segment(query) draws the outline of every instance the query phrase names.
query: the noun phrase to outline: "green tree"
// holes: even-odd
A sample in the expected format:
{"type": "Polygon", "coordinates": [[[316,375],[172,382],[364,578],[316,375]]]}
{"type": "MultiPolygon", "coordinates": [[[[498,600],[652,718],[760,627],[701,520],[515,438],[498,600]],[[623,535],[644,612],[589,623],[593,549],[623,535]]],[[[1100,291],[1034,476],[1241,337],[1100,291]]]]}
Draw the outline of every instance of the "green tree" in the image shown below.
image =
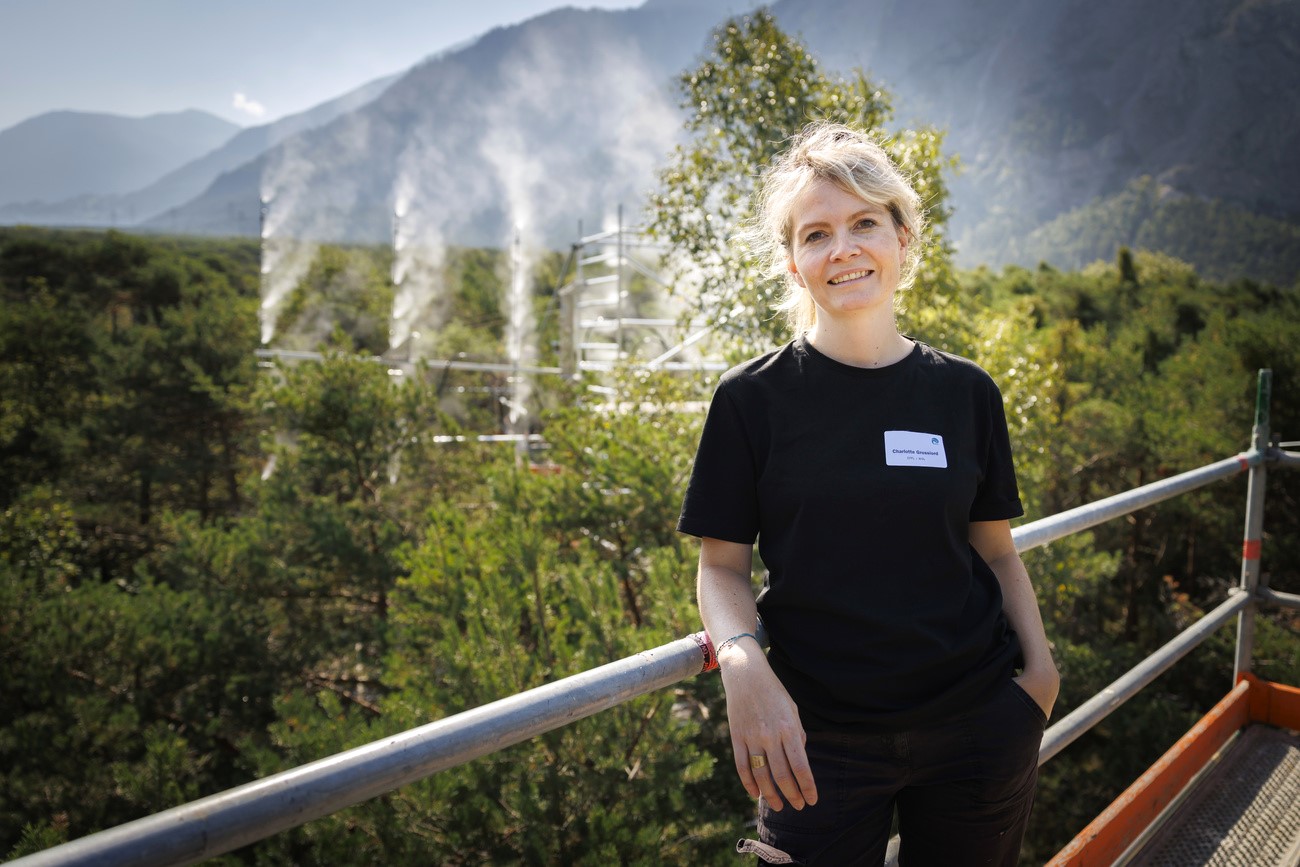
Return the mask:
{"type": "Polygon", "coordinates": [[[88,543],[85,554],[105,578],[128,574],[132,563],[158,541],[152,523],[162,511],[194,509],[206,519],[239,508],[239,481],[252,443],[243,422],[255,372],[255,299],[246,291],[247,279],[221,246],[188,245],[107,234],[18,231],[0,238],[0,470],[6,481],[0,498],[18,497],[26,486],[42,481],[67,493],[88,543]]]}
{"type": "MultiPolygon", "coordinates": [[[[267,771],[283,761],[299,762],[477,706],[662,644],[699,628],[689,579],[698,551],[671,530],[699,419],[681,413],[683,386],[661,376],[622,384],[638,413],[617,407],[562,410],[545,420],[552,447],[550,472],[534,475],[503,452],[483,465],[487,484],[429,507],[420,542],[407,547],[391,602],[383,694],[370,713],[324,690],[301,690],[282,700],[267,771]]],[[[715,792],[706,707],[700,684],[683,684],[681,689],[660,691],[266,842],[262,850],[272,861],[324,862],[345,845],[361,861],[463,863],[719,863],[748,811],[714,810],[700,817],[692,807],[715,792]]],[[[700,678],[703,689],[716,689],[716,678],[700,678]]]]}
{"type": "Polygon", "coordinates": [[[306,273],[293,289],[278,316],[275,345],[282,348],[313,350],[322,346],[379,355],[389,350],[389,329],[394,294],[389,274],[391,259],[385,251],[372,248],[325,245],[319,248],[306,273]],[[339,335],[346,335],[346,339],[339,341],[339,335]]]}
{"type": "Polygon", "coordinates": [[[85,386],[92,376],[92,359],[97,348],[90,316],[81,303],[61,301],[42,277],[32,277],[26,287],[26,298],[0,296],[0,506],[10,504],[26,487],[61,477],[75,466],[84,449],[84,417],[91,409],[92,394],[85,386]]]}
{"type": "Polygon", "coordinates": [[[0,691],[5,712],[0,728],[0,852],[24,840],[24,849],[78,836],[151,813],[248,779],[242,739],[268,725],[272,680],[265,675],[262,612],[217,595],[178,591],[145,577],[109,582],[85,580],[78,567],[82,542],[69,505],[47,491],[35,488],[0,516],[0,656],[6,672],[0,691]]]}

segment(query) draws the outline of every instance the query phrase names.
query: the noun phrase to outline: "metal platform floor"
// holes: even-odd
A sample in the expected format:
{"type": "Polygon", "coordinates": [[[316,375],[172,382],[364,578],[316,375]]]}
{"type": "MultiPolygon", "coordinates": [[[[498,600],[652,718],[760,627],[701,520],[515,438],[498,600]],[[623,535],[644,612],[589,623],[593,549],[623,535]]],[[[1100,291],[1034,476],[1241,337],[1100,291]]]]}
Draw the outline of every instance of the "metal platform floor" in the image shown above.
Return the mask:
{"type": "Polygon", "coordinates": [[[1300,866],[1300,733],[1256,723],[1245,728],[1220,754],[1211,767],[1188,787],[1188,793],[1171,807],[1151,835],[1119,863],[1136,867],[1193,867],[1200,864],[1221,867],[1300,866]]]}

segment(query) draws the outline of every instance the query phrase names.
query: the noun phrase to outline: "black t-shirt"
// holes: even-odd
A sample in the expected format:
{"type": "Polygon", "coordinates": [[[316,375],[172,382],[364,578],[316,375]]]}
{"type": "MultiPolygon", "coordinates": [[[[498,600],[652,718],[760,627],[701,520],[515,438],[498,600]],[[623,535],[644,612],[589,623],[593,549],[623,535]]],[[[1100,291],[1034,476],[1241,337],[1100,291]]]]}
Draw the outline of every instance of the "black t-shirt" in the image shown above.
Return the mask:
{"type": "Polygon", "coordinates": [[[1000,393],[990,377],[974,363],[918,342],[906,358],[885,368],[865,369],[838,363],[800,339],[732,369],[722,376],[707,417],[678,526],[683,533],[747,544],[756,541],[768,573],[757,606],[771,641],[769,660],[799,708],[805,727],[851,724],[884,730],[901,729],[962,709],[1009,675],[1020,648],[1006,620],[998,580],[968,543],[969,522],[1008,519],[1022,515],[1000,393]]]}

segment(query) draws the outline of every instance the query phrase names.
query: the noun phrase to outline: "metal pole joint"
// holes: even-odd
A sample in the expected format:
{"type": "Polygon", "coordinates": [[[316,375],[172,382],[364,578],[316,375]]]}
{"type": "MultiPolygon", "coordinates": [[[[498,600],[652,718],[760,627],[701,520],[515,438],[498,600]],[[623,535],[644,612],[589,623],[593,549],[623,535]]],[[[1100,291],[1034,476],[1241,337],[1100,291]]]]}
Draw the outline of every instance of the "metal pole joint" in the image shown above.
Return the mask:
{"type": "Polygon", "coordinates": [[[1255,626],[1254,619],[1260,597],[1260,586],[1264,504],[1270,436],[1271,369],[1260,369],[1258,373],[1255,417],[1252,432],[1251,452],[1246,456],[1250,463],[1246,511],[1242,548],[1242,563],[1239,587],[1251,596],[1249,605],[1239,613],[1234,663],[1233,683],[1239,681],[1242,675],[1250,671],[1252,662],[1255,626]]]}

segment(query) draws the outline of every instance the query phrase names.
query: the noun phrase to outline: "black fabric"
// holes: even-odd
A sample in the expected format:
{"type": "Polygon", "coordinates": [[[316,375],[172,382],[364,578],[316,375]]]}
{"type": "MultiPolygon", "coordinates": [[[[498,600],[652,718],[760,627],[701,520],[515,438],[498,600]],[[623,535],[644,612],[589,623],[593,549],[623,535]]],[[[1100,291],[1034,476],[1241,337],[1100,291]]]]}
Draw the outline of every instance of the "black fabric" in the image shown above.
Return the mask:
{"type": "Polygon", "coordinates": [[[775,812],[764,798],[759,801],[758,834],[767,863],[781,863],[771,853],[782,853],[793,863],[817,867],[880,867],[884,862],[896,807],[901,841],[898,862],[906,867],[947,867],[973,865],[1015,867],[1033,803],[1045,717],[1033,699],[1008,677],[992,691],[990,699],[927,727],[896,733],[866,733],[852,730],[810,732],[805,747],[818,792],[818,803],[796,810],[788,806],[775,812]]]}
{"type": "Polygon", "coordinates": [[[711,404],[677,529],[692,535],[758,545],[767,574],[758,610],[771,638],[770,662],[800,709],[805,728],[851,723],[896,731],[983,699],[1015,664],[1020,648],[1002,612],[1002,598],[995,576],[968,544],[969,522],[1012,518],[1022,515],[1000,394],[990,377],[974,363],[919,343],[903,361],[878,369],[857,368],[831,360],[801,338],[724,373],[711,404]],[[908,431],[941,437],[948,467],[886,465],[886,431],[908,431]]]}

